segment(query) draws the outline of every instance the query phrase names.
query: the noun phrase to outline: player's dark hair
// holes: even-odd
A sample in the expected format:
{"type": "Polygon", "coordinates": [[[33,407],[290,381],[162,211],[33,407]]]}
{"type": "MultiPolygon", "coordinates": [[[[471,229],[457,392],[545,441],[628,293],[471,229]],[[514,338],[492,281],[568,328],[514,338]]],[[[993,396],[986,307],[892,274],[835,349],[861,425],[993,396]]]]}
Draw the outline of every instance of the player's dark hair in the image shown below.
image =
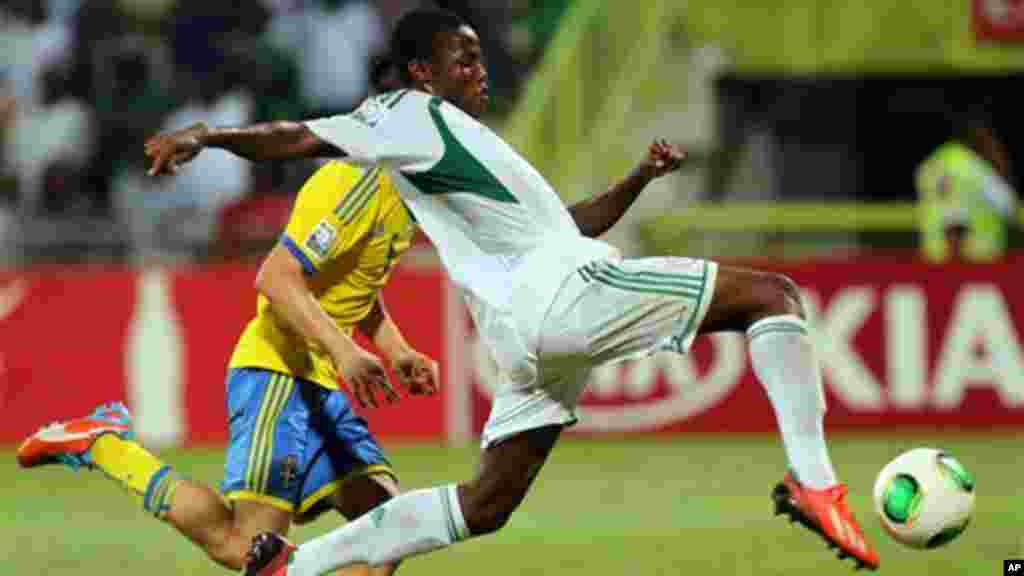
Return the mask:
{"type": "Polygon", "coordinates": [[[392,87],[388,85],[389,79],[395,70],[395,64],[390,55],[382,55],[371,59],[370,72],[370,83],[372,90],[376,93],[381,93],[390,90],[392,87]]]}
{"type": "Polygon", "coordinates": [[[410,63],[416,61],[429,61],[433,56],[435,40],[438,34],[456,31],[467,22],[451,11],[439,9],[424,8],[410,11],[402,15],[396,24],[391,37],[391,56],[403,82],[410,83],[412,79],[408,69],[410,63]]]}

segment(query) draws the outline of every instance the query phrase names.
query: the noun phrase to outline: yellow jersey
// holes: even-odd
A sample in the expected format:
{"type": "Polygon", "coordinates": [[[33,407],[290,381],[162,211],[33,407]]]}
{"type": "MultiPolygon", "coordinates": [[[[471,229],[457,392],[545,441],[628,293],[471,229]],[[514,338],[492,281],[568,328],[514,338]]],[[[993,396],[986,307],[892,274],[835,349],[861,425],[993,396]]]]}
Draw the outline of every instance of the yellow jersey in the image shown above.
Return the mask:
{"type": "MultiPolygon", "coordinates": [[[[414,232],[414,224],[391,179],[378,168],[364,170],[342,162],[331,162],[321,167],[302,187],[296,199],[281,242],[302,264],[314,295],[325,312],[350,336],[357,323],[369,314],[379,290],[385,285],[396,260],[410,246],[414,232]]],[[[329,356],[285,326],[271,311],[269,301],[259,294],[256,317],[249,322],[236,345],[229,364],[230,368],[264,368],[312,381],[327,388],[339,389],[337,376],[329,356]]]]}

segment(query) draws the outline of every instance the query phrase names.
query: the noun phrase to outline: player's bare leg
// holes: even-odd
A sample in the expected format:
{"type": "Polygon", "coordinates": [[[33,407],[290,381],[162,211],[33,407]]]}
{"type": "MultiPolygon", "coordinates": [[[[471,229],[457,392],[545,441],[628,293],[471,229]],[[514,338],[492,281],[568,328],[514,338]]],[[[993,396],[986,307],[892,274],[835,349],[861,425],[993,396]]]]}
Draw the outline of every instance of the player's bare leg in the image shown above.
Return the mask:
{"type": "Polygon", "coordinates": [[[548,426],[519,433],[482,452],[476,476],[472,481],[458,485],[459,500],[470,536],[477,536],[493,533],[505,526],[514,511],[518,508],[554,446],[562,430],[562,426],[548,426]]]}
{"type": "Polygon", "coordinates": [[[505,525],[513,512],[521,503],[560,435],[562,426],[548,426],[519,433],[483,452],[475,478],[470,482],[405,493],[345,526],[304,544],[292,554],[287,542],[275,534],[261,534],[254,542],[246,574],[250,576],[316,576],[332,569],[357,564],[381,566],[447,546],[468,538],[495,532],[505,525]],[[292,556],[290,564],[284,560],[288,554],[292,556]]]}
{"type": "MultiPolygon", "coordinates": [[[[209,558],[229,570],[238,571],[243,568],[253,539],[260,533],[269,532],[286,535],[292,523],[292,513],[270,505],[244,500],[235,500],[229,505],[217,492],[205,485],[188,480],[180,480],[162,518],[206,553],[209,558]]],[[[342,513],[351,519],[361,515],[360,509],[367,510],[373,507],[373,502],[382,503],[397,492],[397,486],[389,476],[382,476],[379,482],[369,477],[357,479],[345,485],[347,489],[336,493],[349,495],[349,502],[342,513]]],[[[370,573],[366,567],[357,567],[337,574],[387,576],[394,572],[393,567],[385,566],[370,573]]]]}
{"type": "Polygon", "coordinates": [[[259,532],[273,530],[285,533],[289,528],[291,513],[261,504],[241,503],[234,508],[230,507],[217,492],[199,483],[182,478],[169,466],[132,439],[130,414],[121,403],[99,406],[92,414],[82,418],[51,424],[28,438],[19,449],[18,459],[23,468],[58,463],[75,468],[99,469],[122,486],[153,516],[170,524],[200,547],[214,560],[225,567],[236,570],[241,568],[251,540],[259,532]]]}
{"type": "Polygon", "coordinates": [[[205,485],[185,480],[179,484],[164,520],[204,551],[211,559],[228,569],[237,571],[244,567],[245,558],[252,539],[261,532],[268,530],[286,534],[291,525],[291,513],[266,504],[241,500],[235,501],[229,506],[222,496],[205,485]]]}
{"type": "Polygon", "coordinates": [[[808,333],[805,315],[796,285],[785,276],[740,268],[721,266],[718,271],[714,295],[699,333],[741,331],[747,334],[752,365],[756,376],[765,388],[774,409],[791,471],[773,492],[777,513],[784,513],[819,534],[833,547],[838,547],[840,557],[854,556],[859,567],[878,568],[878,557],[845,502],[846,487],[838,483],[826,446],[823,425],[825,406],[820,371],[808,333]]]}
{"type": "MultiPolygon", "coordinates": [[[[173,498],[163,519],[205,552],[211,559],[229,570],[238,571],[244,567],[251,544],[258,534],[268,532],[287,535],[292,523],[292,513],[270,505],[244,500],[233,500],[230,505],[216,492],[207,486],[183,479],[176,489],[173,498]]],[[[353,519],[397,493],[397,486],[389,476],[382,475],[378,477],[361,477],[347,483],[343,489],[335,494],[335,501],[346,501],[339,509],[346,518],[353,519]]],[[[394,567],[389,565],[370,570],[364,566],[358,566],[336,573],[354,576],[388,576],[394,572],[394,567]]]]}

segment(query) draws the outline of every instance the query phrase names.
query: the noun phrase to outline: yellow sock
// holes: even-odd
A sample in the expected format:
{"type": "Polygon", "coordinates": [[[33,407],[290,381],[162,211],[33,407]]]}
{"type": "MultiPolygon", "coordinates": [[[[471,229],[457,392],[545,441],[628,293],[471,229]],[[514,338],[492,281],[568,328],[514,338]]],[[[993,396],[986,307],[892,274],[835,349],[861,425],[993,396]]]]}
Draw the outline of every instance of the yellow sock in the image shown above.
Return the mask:
{"type": "Polygon", "coordinates": [[[147,511],[162,519],[169,509],[174,491],[181,479],[175,474],[171,468],[136,442],[123,439],[113,434],[105,434],[96,440],[90,450],[90,455],[95,466],[124,487],[140,502],[147,511]]]}

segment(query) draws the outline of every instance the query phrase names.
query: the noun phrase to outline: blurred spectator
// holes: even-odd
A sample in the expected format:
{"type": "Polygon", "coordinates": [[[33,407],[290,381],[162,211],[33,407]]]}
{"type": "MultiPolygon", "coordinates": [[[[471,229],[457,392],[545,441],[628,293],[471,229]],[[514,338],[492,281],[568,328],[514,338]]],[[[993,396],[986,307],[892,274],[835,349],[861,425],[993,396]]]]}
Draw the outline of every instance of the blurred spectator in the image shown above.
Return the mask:
{"type": "Polygon", "coordinates": [[[326,115],[350,110],[368,94],[369,64],[372,56],[385,51],[389,33],[375,5],[367,0],[306,0],[289,5],[280,2],[276,3],[277,11],[269,25],[268,36],[274,44],[294,54],[300,63],[302,95],[312,115],[326,115]]]}
{"type": "Polygon", "coordinates": [[[51,22],[69,26],[80,8],[83,0],[45,0],[44,4],[47,18],[51,22]]]}
{"type": "Polygon", "coordinates": [[[5,70],[15,98],[23,106],[34,106],[41,97],[41,80],[43,71],[66,59],[69,53],[71,38],[70,30],[63,19],[47,19],[47,9],[43,0],[17,0],[0,6],[0,38],[4,39],[4,48],[0,52],[0,69],[5,70]]]}
{"type": "MultiPolygon", "coordinates": [[[[177,199],[202,208],[214,209],[245,194],[249,189],[249,162],[222,150],[209,150],[194,160],[169,182],[177,199]]],[[[197,96],[172,113],[159,131],[180,129],[198,123],[204,123],[211,126],[239,126],[251,123],[252,113],[251,99],[247,93],[229,85],[220,85],[212,79],[202,85],[197,96]]]]}
{"type": "MultiPolygon", "coordinates": [[[[13,129],[14,120],[14,116],[16,109],[16,99],[13,94],[9,83],[5,75],[0,70],[0,142],[6,142],[9,131],[13,129]]],[[[0,146],[0,174],[6,173],[9,169],[6,159],[6,152],[3,146],[0,146]]]]}
{"type": "Polygon", "coordinates": [[[97,153],[92,160],[88,183],[84,192],[89,195],[94,217],[106,217],[111,214],[111,184],[123,171],[141,171],[144,163],[140,145],[147,136],[153,133],[163,117],[171,110],[178,96],[172,85],[184,88],[187,84],[173,80],[167,47],[158,40],[140,36],[127,35],[112,38],[97,46],[95,73],[93,82],[98,134],[97,153]]]}
{"type": "MultiPolygon", "coordinates": [[[[225,58],[235,63],[231,72],[237,76],[237,81],[252,97],[252,121],[259,122],[300,119],[307,116],[300,89],[300,69],[292,55],[274,45],[263,35],[246,35],[236,34],[223,43],[225,58]]],[[[288,163],[251,163],[253,193],[258,194],[283,192],[290,193],[308,175],[309,167],[308,162],[292,162],[288,163]]]]}
{"type": "Polygon", "coordinates": [[[514,80],[516,63],[508,52],[510,0],[479,3],[454,0],[260,0],[244,3],[200,0],[9,0],[0,2],[0,144],[0,221],[23,221],[22,245],[31,247],[31,254],[69,254],[79,247],[89,254],[120,254],[127,235],[137,256],[167,254],[168,243],[176,245],[171,254],[191,255],[209,241],[211,222],[219,211],[243,197],[258,202],[262,196],[271,213],[278,214],[316,163],[251,164],[211,151],[172,180],[156,182],[145,177],[141,142],[157,131],[201,121],[224,125],[298,118],[349,111],[370,92],[395,89],[398,76],[385,59],[391,24],[402,14],[421,5],[445,6],[472,21],[484,38],[492,70],[492,93],[501,94],[514,80]],[[21,218],[26,213],[47,215],[43,220],[21,218]],[[113,228],[105,221],[112,218],[123,226],[113,228]]]}
{"type": "Polygon", "coordinates": [[[87,160],[91,157],[94,143],[94,132],[91,113],[84,103],[72,97],[67,90],[68,68],[55,66],[43,74],[40,100],[36,105],[19,103],[14,110],[10,128],[6,133],[4,156],[8,165],[14,172],[18,185],[19,202],[22,214],[35,215],[62,211],[74,201],[87,160]]]}
{"type": "Polygon", "coordinates": [[[1016,219],[1018,202],[1011,184],[1011,169],[1005,148],[990,125],[976,113],[969,113],[952,121],[955,131],[954,138],[940,146],[923,161],[917,169],[915,179],[920,204],[922,248],[926,258],[933,261],[957,260],[986,261],[1001,258],[1006,251],[1007,229],[1016,219]]]}
{"type": "Polygon", "coordinates": [[[81,103],[71,100],[59,84],[63,80],[52,77],[52,69],[64,65],[70,55],[71,33],[67,21],[59,10],[49,14],[53,1],[35,0],[16,0],[0,5],[0,36],[3,40],[3,48],[0,52],[0,71],[4,78],[4,92],[3,128],[0,132],[0,154],[3,170],[0,194],[9,207],[18,201],[33,214],[42,207],[47,170],[68,160],[78,164],[81,154],[88,153],[87,121],[88,113],[81,103]]]}
{"type": "MultiPolygon", "coordinates": [[[[251,189],[250,162],[222,150],[207,150],[171,178],[155,181],[143,176],[141,170],[134,170],[118,179],[117,192],[119,210],[129,229],[133,253],[143,259],[158,256],[187,255],[194,247],[209,245],[212,241],[218,212],[225,206],[248,194],[251,189]]],[[[252,99],[227,69],[235,69],[234,60],[228,59],[192,84],[195,92],[182,106],[172,112],[158,131],[176,130],[201,122],[213,126],[230,126],[245,125],[252,122],[252,99]]]]}
{"type": "Polygon", "coordinates": [[[179,0],[169,15],[170,34],[172,42],[175,68],[183,78],[204,81],[212,75],[233,71],[223,65],[231,45],[241,39],[252,38],[262,33],[272,13],[260,2],[248,2],[242,10],[235,3],[204,0],[179,0]]]}
{"type": "MultiPolygon", "coordinates": [[[[16,182],[12,176],[4,158],[2,146],[0,148],[0,265],[9,264],[16,256],[18,241],[17,217],[14,210],[16,186],[16,182]]],[[[5,141],[8,132],[13,122],[15,100],[4,77],[0,74],[0,142],[5,141]]]]}
{"type": "Polygon", "coordinates": [[[81,0],[81,6],[73,18],[73,60],[70,90],[95,109],[96,145],[82,191],[92,217],[109,218],[112,210],[111,193],[113,182],[126,170],[141,169],[143,160],[139,147],[145,136],[151,133],[176,100],[171,49],[160,19],[169,5],[166,0],[148,0],[144,2],[117,0],[81,0]]]}

